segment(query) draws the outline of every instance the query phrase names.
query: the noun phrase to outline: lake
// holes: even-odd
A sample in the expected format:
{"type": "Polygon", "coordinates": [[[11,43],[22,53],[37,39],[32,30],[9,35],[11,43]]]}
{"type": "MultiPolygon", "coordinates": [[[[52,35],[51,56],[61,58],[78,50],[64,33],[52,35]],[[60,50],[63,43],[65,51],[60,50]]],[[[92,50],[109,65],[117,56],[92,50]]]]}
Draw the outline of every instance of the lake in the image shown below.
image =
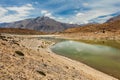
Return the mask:
{"type": "Polygon", "coordinates": [[[120,45],[115,41],[108,41],[94,42],[88,41],[84,43],[85,42],[75,41],[62,41],[64,42],[59,42],[51,47],[52,51],[57,54],[68,57],[75,60],[82,62],[94,68],[110,75],[120,79],[120,45]]]}

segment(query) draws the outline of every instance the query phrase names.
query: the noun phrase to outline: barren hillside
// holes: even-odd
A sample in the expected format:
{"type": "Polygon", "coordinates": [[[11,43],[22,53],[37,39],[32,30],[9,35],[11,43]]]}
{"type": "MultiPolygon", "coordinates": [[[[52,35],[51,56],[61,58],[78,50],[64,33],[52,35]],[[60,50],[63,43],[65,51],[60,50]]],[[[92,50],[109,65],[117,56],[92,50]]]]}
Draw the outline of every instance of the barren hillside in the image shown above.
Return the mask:
{"type": "Polygon", "coordinates": [[[0,33],[4,33],[17,34],[30,34],[28,35],[33,34],[45,34],[45,33],[38,31],[26,29],[13,28],[0,28],[0,33]]]}
{"type": "Polygon", "coordinates": [[[82,39],[103,39],[101,38],[108,39],[108,38],[111,39],[109,38],[113,39],[117,38],[118,40],[120,37],[120,20],[117,20],[117,21],[101,24],[92,24],[80,27],[74,28],[72,28],[68,29],[61,33],[60,34],[67,37],[71,38],[75,39],[73,38],[82,39]]]}

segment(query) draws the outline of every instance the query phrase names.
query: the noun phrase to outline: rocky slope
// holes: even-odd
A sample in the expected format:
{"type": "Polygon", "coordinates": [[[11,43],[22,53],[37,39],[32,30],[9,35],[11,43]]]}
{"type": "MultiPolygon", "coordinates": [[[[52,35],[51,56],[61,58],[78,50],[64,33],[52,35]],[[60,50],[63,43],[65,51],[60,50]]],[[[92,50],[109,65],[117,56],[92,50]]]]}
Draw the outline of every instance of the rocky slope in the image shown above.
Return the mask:
{"type": "Polygon", "coordinates": [[[62,23],[54,20],[48,17],[46,17],[42,16],[44,17],[39,17],[35,18],[27,19],[15,22],[9,23],[2,23],[1,22],[0,27],[9,28],[15,28],[30,29],[44,32],[59,32],[71,27],[75,27],[79,25],[72,24],[62,23]]]}

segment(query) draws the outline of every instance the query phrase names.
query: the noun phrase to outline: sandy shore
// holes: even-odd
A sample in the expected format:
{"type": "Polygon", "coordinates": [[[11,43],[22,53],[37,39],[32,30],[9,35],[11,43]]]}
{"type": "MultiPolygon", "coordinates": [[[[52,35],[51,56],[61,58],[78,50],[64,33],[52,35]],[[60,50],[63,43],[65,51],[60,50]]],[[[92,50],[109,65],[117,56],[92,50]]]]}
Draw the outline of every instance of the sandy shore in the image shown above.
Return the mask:
{"type": "Polygon", "coordinates": [[[8,79],[17,80],[119,80],[113,77],[96,70],[84,64],[70,59],[56,54],[51,51],[50,48],[51,45],[55,43],[54,42],[47,40],[27,37],[25,38],[19,36],[19,37],[12,37],[7,35],[7,38],[1,38],[0,41],[0,79],[5,80],[10,80],[8,79]],[[19,51],[24,54],[22,54],[15,52],[17,51],[19,51]]]}
{"type": "Polygon", "coordinates": [[[76,33],[62,33],[58,35],[62,35],[60,36],[59,37],[67,39],[71,39],[82,40],[120,40],[120,34],[118,33],[115,34],[110,32],[104,33],[93,33],[89,32],[83,33],[84,32],[80,32],[76,33]]]}

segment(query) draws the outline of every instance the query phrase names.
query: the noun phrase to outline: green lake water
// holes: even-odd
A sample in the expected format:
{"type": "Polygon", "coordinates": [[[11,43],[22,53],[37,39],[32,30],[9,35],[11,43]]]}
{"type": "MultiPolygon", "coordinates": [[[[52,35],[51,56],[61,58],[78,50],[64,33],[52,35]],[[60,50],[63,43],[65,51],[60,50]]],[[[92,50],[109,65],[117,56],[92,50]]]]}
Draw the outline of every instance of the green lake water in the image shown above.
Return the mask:
{"type": "Polygon", "coordinates": [[[64,42],[59,42],[51,47],[52,51],[56,53],[57,54],[68,57],[75,60],[82,62],[94,68],[110,75],[120,79],[120,45],[116,42],[113,41],[109,42],[95,42],[97,43],[93,42],[89,42],[85,43],[78,41],[80,42],[76,41],[62,41],[64,42]]]}

